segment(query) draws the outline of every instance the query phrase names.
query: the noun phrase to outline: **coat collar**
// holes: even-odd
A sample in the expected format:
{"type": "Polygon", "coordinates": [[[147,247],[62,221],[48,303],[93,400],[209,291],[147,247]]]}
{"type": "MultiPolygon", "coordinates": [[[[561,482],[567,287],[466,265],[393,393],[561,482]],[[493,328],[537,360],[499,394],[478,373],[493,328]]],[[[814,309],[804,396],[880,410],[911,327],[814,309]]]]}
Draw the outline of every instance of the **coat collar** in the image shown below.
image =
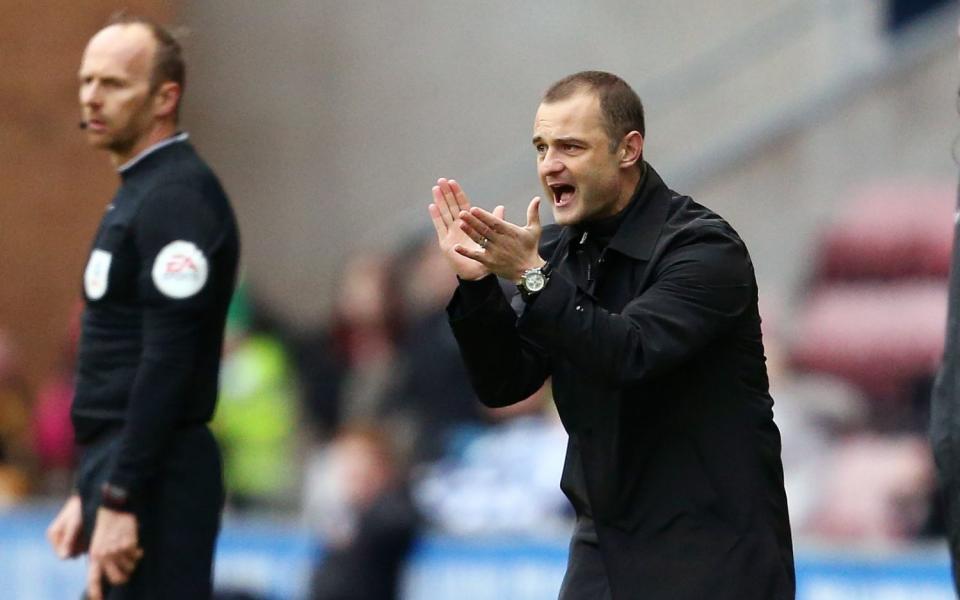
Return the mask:
{"type": "MultiPolygon", "coordinates": [[[[668,212],[671,195],[662,179],[649,163],[645,163],[645,172],[628,206],[623,220],[607,247],[636,260],[647,260],[651,255],[668,212]]],[[[573,237],[577,235],[573,227],[564,227],[558,246],[565,251],[573,237]]]]}

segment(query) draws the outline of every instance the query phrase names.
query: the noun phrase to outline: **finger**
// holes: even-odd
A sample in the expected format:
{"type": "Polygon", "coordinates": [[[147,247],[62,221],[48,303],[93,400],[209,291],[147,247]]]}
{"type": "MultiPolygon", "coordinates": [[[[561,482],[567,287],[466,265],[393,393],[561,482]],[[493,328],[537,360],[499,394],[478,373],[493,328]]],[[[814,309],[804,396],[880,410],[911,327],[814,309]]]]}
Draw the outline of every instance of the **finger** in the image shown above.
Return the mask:
{"type": "Polygon", "coordinates": [[[87,596],[88,600],[103,600],[102,589],[102,572],[99,561],[91,560],[88,570],[87,585],[87,596]]]}
{"type": "Polygon", "coordinates": [[[493,215],[499,219],[505,220],[505,208],[503,205],[499,205],[494,208],[493,215]]]}
{"type": "Polygon", "coordinates": [[[465,221],[460,221],[460,229],[474,242],[482,249],[489,243],[489,238],[486,238],[469,224],[465,221]]]}
{"type": "Polygon", "coordinates": [[[455,219],[460,210],[457,202],[456,195],[450,184],[450,180],[442,178],[438,180],[438,186],[446,209],[450,216],[452,223],[455,219]]]}
{"type": "Polygon", "coordinates": [[[461,210],[469,210],[471,205],[469,199],[458,182],[454,180],[449,180],[449,184],[454,196],[457,206],[461,210]]]}
{"type": "Polygon", "coordinates": [[[64,559],[70,558],[73,554],[73,549],[75,545],[75,539],[71,536],[64,534],[62,534],[55,548],[57,554],[59,558],[64,559]]]}
{"type": "Polygon", "coordinates": [[[47,528],[46,535],[47,539],[56,552],[59,554],[59,549],[61,545],[61,529],[58,522],[56,520],[47,528]]]}
{"type": "Polygon", "coordinates": [[[461,222],[469,226],[471,230],[477,233],[479,237],[474,238],[474,241],[480,242],[481,239],[485,237],[492,240],[496,235],[496,232],[485,223],[469,212],[463,211],[459,215],[461,222]]]}
{"type": "Polygon", "coordinates": [[[106,576],[109,582],[114,585],[118,585],[127,581],[128,577],[126,573],[116,564],[115,560],[110,559],[104,562],[103,565],[106,576]]]}
{"type": "Polygon", "coordinates": [[[124,575],[129,576],[134,570],[138,562],[138,556],[133,554],[122,554],[116,556],[114,563],[124,575]]]}
{"type": "Polygon", "coordinates": [[[444,221],[436,204],[430,204],[428,207],[428,213],[430,214],[431,220],[438,236],[438,240],[442,242],[448,231],[448,226],[444,221]]]}
{"type": "Polygon", "coordinates": [[[527,212],[527,227],[532,228],[534,227],[539,228],[541,225],[539,211],[541,201],[541,197],[534,197],[529,204],[527,212]]]}
{"type": "Polygon", "coordinates": [[[506,234],[511,232],[515,226],[489,212],[478,207],[473,207],[468,213],[475,217],[485,225],[495,234],[506,234]]]}
{"type": "Polygon", "coordinates": [[[432,188],[434,203],[444,223],[448,226],[454,222],[456,212],[451,212],[449,205],[440,182],[444,182],[446,180],[440,179],[438,181],[438,185],[432,188]]]}
{"type": "Polygon", "coordinates": [[[82,533],[82,522],[78,521],[71,521],[65,529],[65,533],[63,541],[63,546],[64,558],[70,558],[76,556],[79,552],[82,533]]]}
{"type": "Polygon", "coordinates": [[[485,254],[481,251],[479,249],[475,250],[467,248],[460,244],[458,244],[453,248],[457,253],[465,257],[469,258],[486,266],[485,258],[485,254]]]}
{"type": "Polygon", "coordinates": [[[70,558],[71,553],[72,539],[68,532],[64,523],[58,520],[58,522],[54,523],[48,531],[48,538],[57,556],[62,559],[70,558]]]}

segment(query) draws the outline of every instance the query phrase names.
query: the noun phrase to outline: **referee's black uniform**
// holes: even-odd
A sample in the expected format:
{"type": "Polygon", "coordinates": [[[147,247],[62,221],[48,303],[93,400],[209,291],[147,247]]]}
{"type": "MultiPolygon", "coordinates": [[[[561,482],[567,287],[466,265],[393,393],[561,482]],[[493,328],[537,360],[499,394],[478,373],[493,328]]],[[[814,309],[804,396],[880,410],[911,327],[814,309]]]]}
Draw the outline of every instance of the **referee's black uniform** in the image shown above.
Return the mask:
{"type": "Polygon", "coordinates": [[[84,531],[89,541],[99,504],[136,513],[144,555],[128,583],[110,590],[107,598],[208,598],[211,594],[212,555],[224,498],[219,450],[206,425],[214,414],[225,317],[234,287],[239,253],[238,231],[231,206],[215,175],[187,142],[185,134],[179,134],[151,147],[119,169],[123,182],[101,221],[83,277],[85,304],[72,418],[81,452],[76,486],[83,503],[84,531]]]}

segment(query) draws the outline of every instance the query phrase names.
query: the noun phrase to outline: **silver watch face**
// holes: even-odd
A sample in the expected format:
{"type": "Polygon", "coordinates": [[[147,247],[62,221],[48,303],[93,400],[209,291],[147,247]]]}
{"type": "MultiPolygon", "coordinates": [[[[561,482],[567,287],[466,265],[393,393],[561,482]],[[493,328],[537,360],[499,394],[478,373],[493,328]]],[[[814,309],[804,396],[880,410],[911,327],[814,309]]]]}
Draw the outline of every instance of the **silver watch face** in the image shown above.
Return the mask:
{"type": "Polygon", "coordinates": [[[544,287],[546,283],[546,278],[543,273],[538,270],[531,270],[523,275],[523,283],[524,287],[528,293],[535,293],[541,291],[544,287]]]}

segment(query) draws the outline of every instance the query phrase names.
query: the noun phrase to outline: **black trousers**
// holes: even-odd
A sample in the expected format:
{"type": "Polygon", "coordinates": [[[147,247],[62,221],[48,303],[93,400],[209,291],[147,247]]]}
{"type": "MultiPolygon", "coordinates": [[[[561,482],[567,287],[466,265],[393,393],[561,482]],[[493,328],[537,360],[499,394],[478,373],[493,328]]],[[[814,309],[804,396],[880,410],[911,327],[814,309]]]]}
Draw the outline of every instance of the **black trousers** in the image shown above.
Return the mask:
{"type": "Polygon", "coordinates": [[[559,594],[559,600],[612,600],[608,577],[603,563],[594,522],[590,517],[582,515],[578,517],[571,541],[567,568],[559,594]]]}
{"type": "MultiPolygon", "coordinates": [[[[187,600],[211,598],[213,556],[224,500],[221,457],[216,441],[206,426],[198,425],[178,430],[174,435],[163,459],[159,476],[150,483],[135,508],[139,526],[139,538],[144,554],[129,581],[122,586],[111,586],[104,580],[105,597],[109,600],[180,599],[187,600]]],[[[78,489],[82,501],[85,533],[87,540],[91,539],[100,497],[100,488],[110,471],[119,442],[118,430],[101,436],[91,444],[81,447],[78,474],[78,489]]]]}

